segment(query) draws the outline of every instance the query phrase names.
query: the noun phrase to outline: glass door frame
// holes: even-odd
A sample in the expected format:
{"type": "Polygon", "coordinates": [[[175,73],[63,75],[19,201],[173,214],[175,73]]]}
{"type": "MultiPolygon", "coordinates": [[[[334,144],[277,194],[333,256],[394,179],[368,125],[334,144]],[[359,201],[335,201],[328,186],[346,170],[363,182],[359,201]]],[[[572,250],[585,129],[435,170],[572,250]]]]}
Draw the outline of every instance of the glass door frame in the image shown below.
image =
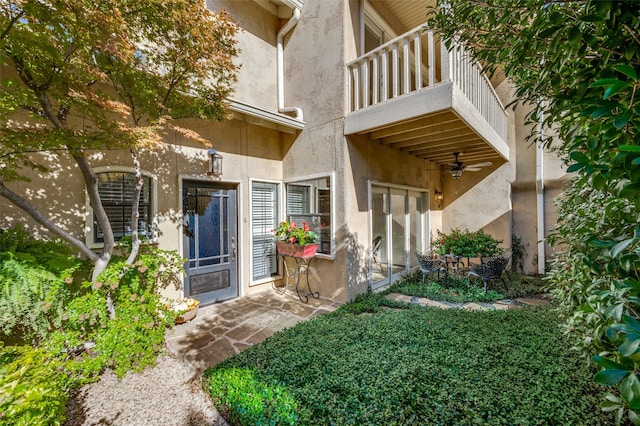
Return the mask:
{"type": "Polygon", "coordinates": [[[423,252],[429,250],[430,246],[430,203],[430,193],[428,189],[392,184],[374,181],[368,181],[368,191],[369,241],[373,241],[377,231],[373,229],[373,201],[374,187],[386,189],[388,195],[386,199],[386,234],[384,238],[387,257],[386,265],[387,269],[383,279],[374,282],[374,268],[373,253],[369,252],[369,281],[371,289],[375,290],[390,284],[404,274],[416,269],[416,265],[412,268],[411,263],[412,248],[410,247],[411,241],[411,216],[414,212],[409,212],[409,198],[417,193],[422,195],[422,210],[420,214],[420,227],[422,232],[416,236],[416,248],[420,248],[423,252]],[[393,272],[393,244],[392,240],[393,228],[393,213],[391,209],[391,196],[394,191],[398,196],[400,191],[404,192],[404,233],[403,237],[404,247],[405,267],[402,271],[393,272]]]}

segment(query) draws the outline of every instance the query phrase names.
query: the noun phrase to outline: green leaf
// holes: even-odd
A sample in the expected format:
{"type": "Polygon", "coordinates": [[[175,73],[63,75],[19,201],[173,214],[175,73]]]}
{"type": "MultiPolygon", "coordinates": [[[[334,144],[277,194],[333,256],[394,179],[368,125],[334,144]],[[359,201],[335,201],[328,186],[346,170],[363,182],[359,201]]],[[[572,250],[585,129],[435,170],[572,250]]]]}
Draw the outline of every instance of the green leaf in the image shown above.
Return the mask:
{"type": "Polygon", "coordinates": [[[619,64],[614,66],[614,69],[619,72],[629,77],[635,81],[639,80],[638,79],[638,76],[636,71],[632,65],[628,64],[619,64]]]}
{"type": "Polygon", "coordinates": [[[607,87],[620,84],[626,84],[626,83],[618,79],[614,78],[603,78],[605,79],[601,79],[594,82],[589,85],[590,88],[601,87],[607,87]]]}
{"type": "Polygon", "coordinates": [[[608,99],[615,94],[616,94],[628,87],[628,84],[623,82],[619,82],[621,83],[615,84],[610,86],[606,89],[603,97],[605,100],[608,99]]]}
{"type": "Polygon", "coordinates": [[[640,182],[633,182],[624,186],[618,195],[622,198],[628,198],[637,196],[640,192],[640,182]]]}
{"type": "Polygon", "coordinates": [[[582,163],[574,163],[567,168],[567,172],[574,172],[578,171],[586,166],[586,164],[582,163]]]}
{"type": "Polygon", "coordinates": [[[589,162],[589,158],[582,152],[578,151],[574,151],[570,153],[571,160],[572,159],[578,163],[587,163],[589,162]]]}
{"type": "Polygon", "coordinates": [[[628,412],[629,418],[634,425],[640,424],[640,418],[636,412],[632,410],[629,410],[629,414],[628,412]]]}
{"type": "Polygon", "coordinates": [[[577,25],[575,26],[574,26],[569,30],[568,37],[569,44],[574,47],[580,46],[579,45],[582,39],[582,36],[581,31],[578,25],[577,25]]]}
{"type": "Polygon", "coordinates": [[[626,272],[630,272],[632,270],[634,263],[638,260],[638,256],[634,253],[630,253],[625,255],[620,258],[620,265],[626,272]]]}
{"type": "Polygon", "coordinates": [[[616,385],[628,375],[631,373],[627,370],[621,370],[615,369],[617,370],[603,370],[597,373],[594,377],[594,381],[601,384],[608,385],[616,385]]]}
{"type": "Polygon", "coordinates": [[[616,257],[627,247],[635,240],[633,238],[629,238],[631,239],[624,240],[615,245],[610,251],[609,255],[612,257],[616,257]]]}
{"type": "Polygon", "coordinates": [[[614,125],[617,129],[621,129],[627,125],[632,116],[632,113],[630,109],[623,114],[619,115],[615,118],[613,123],[614,125]]]}
{"type": "Polygon", "coordinates": [[[597,355],[592,358],[596,363],[605,368],[610,370],[613,369],[623,369],[627,371],[631,371],[625,369],[627,368],[622,365],[605,357],[598,355],[597,355]]]}
{"type": "Polygon", "coordinates": [[[639,333],[640,333],[640,321],[639,321],[635,318],[628,315],[624,315],[622,320],[624,324],[631,328],[633,330],[639,333]]]}
{"type": "Polygon", "coordinates": [[[634,340],[627,340],[621,345],[619,349],[619,353],[623,356],[628,357],[634,354],[637,350],[640,345],[640,340],[636,339],[632,339],[634,340]]]}
{"type": "Polygon", "coordinates": [[[628,402],[630,402],[640,397],[640,382],[637,377],[635,373],[631,373],[621,382],[620,387],[621,396],[628,402]]]}
{"type": "Polygon", "coordinates": [[[619,147],[618,146],[618,151],[627,152],[640,153],[640,145],[623,145],[619,147]]]}

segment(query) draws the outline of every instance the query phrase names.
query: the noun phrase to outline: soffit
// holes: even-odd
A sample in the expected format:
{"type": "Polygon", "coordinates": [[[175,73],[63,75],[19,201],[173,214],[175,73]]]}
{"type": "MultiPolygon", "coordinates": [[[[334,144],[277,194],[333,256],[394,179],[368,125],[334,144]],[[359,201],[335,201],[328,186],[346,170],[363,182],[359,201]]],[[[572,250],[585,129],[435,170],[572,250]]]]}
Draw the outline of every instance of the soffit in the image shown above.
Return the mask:
{"type": "Polygon", "coordinates": [[[389,24],[395,27],[398,26],[402,27],[393,29],[400,35],[410,29],[415,28],[425,23],[427,19],[427,7],[436,5],[435,0],[368,0],[372,7],[384,18],[388,20],[389,24]]]}
{"type": "Polygon", "coordinates": [[[462,120],[454,111],[450,109],[370,131],[362,134],[372,141],[434,163],[441,166],[446,166],[454,159],[453,152],[459,152],[464,153],[459,159],[467,164],[490,161],[496,164],[503,164],[505,159],[473,129],[462,120]]]}
{"type": "Polygon", "coordinates": [[[287,19],[292,16],[292,12],[294,8],[302,9],[304,2],[303,0],[252,0],[256,3],[273,14],[277,16],[281,19],[287,19]]]}

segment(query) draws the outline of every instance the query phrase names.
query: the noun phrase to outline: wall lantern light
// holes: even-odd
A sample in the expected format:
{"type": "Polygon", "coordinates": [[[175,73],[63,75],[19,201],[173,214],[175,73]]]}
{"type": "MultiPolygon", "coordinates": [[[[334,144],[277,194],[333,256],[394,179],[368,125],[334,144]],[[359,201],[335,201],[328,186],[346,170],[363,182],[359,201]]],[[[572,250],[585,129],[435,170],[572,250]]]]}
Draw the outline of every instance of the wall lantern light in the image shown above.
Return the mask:
{"type": "Polygon", "coordinates": [[[209,149],[208,152],[209,162],[207,174],[208,176],[212,176],[218,178],[222,175],[222,159],[223,159],[222,155],[218,153],[215,149],[209,149]]]}
{"type": "Polygon", "coordinates": [[[436,201],[441,202],[442,202],[444,197],[443,198],[443,193],[437,190],[435,190],[435,195],[434,197],[436,201]]]}

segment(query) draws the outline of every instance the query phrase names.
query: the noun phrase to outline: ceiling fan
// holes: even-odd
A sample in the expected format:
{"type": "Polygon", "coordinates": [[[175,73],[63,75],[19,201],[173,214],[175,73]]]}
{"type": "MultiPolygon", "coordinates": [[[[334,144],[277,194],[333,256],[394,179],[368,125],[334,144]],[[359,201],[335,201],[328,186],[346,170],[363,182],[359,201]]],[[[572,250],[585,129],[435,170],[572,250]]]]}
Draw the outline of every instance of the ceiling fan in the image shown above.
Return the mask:
{"type": "Polygon", "coordinates": [[[466,165],[461,161],[458,160],[458,156],[463,153],[458,152],[454,152],[455,161],[449,163],[449,171],[453,179],[459,179],[462,175],[464,171],[479,171],[483,167],[489,166],[493,164],[492,162],[486,162],[478,163],[470,165],[466,165]]]}

